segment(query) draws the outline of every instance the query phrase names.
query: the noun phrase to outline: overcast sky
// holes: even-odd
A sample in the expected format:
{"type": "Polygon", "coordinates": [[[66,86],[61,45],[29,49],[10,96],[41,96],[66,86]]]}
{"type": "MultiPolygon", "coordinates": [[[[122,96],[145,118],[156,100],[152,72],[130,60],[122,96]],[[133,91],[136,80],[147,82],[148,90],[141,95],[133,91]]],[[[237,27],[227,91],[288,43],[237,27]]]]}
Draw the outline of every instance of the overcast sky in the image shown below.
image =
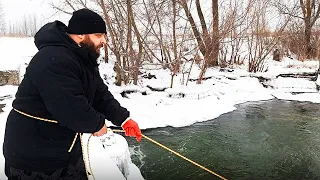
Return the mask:
{"type": "Polygon", "coordinates": [[[51,1],[39,0],[0,0],[3,6],[3,9],[5,13],[5,18],[7,23],[10,22],[14,24],[22,20],[24,16],[34,15],[35,14],[40,21],[45,22],[56,20],[56,19],[68,24],[68,20],[69,16],[60,14],[53,16],[54,12],[52,8],[49,6],[48,2],[52,2],[51,1]]]}
{"type": "MultiPolygon", "coordinates": [[[[61,0],[0,0],[3,6],[3,9],[5,13],[5,16],[7,27],[9,23],[12,24],[21,24],[23,21],[25,15],[27,18],[31,15],[36,15],[37,19],[40,23],[42,25],[48,22],[56,20],[60,20],[61,21],[67,25],[68,21],[71,16],[70,15],[62,14],[64,13],[55,14],[53,8],[48,3],[53,2],[58,5],[61,0]]],[[[210,11],[210,7],[205,7],[203,8],[204,12],[210,11]]],[[[272,20],[277,24],[277,19],[276,21],[272,20]]],[[[208,1],[202,0],[206,3],[208,1]]],[[[277,25],[271,25],[272,27],[277,25]]],[[[271,15],[272,17],[272,14],[268,14],[271,15]]]]}

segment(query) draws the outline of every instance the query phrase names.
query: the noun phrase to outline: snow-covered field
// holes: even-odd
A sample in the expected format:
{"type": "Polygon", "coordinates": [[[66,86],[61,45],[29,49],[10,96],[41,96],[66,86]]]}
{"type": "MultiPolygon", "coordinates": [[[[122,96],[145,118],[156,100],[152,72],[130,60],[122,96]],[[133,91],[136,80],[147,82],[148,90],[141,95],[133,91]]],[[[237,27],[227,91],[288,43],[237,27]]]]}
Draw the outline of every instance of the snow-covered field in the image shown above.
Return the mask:
{"type": "MultiPolygon", "coordinates": [[[[246,67],[241,67],[231,72],[220,72],[219,68],[208,70],[205,76],[213,78],[204,81],[200,86],[194,82],[188,82],[188,86],[181,85],[182,75],[175,76],[173,88],[169,88],[171,77],[169,72],[165,70],[140,70],[144,73],[150,73],[156,76],[156,79],[150,79],[140,78],[138,87],[131,85],[118,87],[113,84],[114,78],[113,63],[106,64],[102,63],[100,66],[100,72],[105,81],[108,85],[110,90],[118,101],[131,112],[132,118],[140,124],[141,129],[171,126],[178,127],[191,125],[196,122],[207,121],[234,110],[236,104],[252,101],[258,101],[267,100],[275,98],[287,100],[308,101],[316,103],[320,103],[320,95],[316,88],[316,81],[311,81],[306,78],[292,78],[276,77],[282,73],[315,72],[318,68],[318,61],[309,61],[301,62],[288,58],[284,58],[281,62],[267,61],[268,71],[264,73],[259,73],[253,74],[246,72],[246,67]],[[268,83],[271,87],[265,88],[256,77],[260,76],[269,79],[268,83]],[[124,90],[133,90],[138,92],[127,94],[127,97],[123,97],[119,94],[124,90]],[[151,91],[147,86],[162,88],[167,88],[162,92],[151,91]],[[148,95],[142,95],[143,91],[148,95]],[[181,98],[182,93],[184,97],[181,98]]],[[[26,65],[37,50],[34,46],[32,38],[0,38],[0,70],[20,69],[21,75],[23,75],[26,65]]],[[[0,97],[7,96],[0,104],[5,104],[4,112],[0,114],[0,144],[2,144],[6,118],[11,108],[11,104],[16,91],[18,87],[6,85],[8,86],[0,86],[0,97]]],[[[195,65],[191,72],[191,79],[196,79],[200,70],[195,65]]],[[[0,161],[4,161],[2,155],[0,161]]],[[[1,169],[4,163],[0,163],[1,169]]]]}

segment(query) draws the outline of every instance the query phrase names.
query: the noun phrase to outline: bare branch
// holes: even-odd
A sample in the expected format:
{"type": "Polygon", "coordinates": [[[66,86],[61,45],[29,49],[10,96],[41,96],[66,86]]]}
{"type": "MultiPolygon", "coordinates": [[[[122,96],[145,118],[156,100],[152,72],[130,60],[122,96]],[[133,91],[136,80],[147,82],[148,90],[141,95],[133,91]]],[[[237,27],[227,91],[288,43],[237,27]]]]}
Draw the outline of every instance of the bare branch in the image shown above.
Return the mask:
{"type": "Polygon", "coordinates": [[[65,0],[66,3],[71,7],[73,11],[76,11],[76,7],[75,9],[74,7],[70,1],[69,0],[65,0]]]}
{"type": "Polygon", "coordinates": [[[200,0],[196,0],[196,6],[198,15],[200,20],[203,33],[205,38],[208,38],[209,41],[211,41],[211,39],[209,35],[205,20],[204,16],[203,15],[200,3],[200,0]]]}
{"type": "Polygon", "coordinates": [[[52,8],[57,10],[58,11],[62,12],[66,14],[72,15],[72,12],[65,11],[65,10],[51,3],[50,4],[52,8]]]}
{"type": "Polygon", "coordinates": [[[297,15],[293,14],[290,12],[282,12],[282,14],[291,16],[297,18],[304,20],[304,17],[301,17],[297,15]]]}
{"type": "Polygon", "coordinates": [[[301,9],[303,14],[303,17],[306,18],[307,16],[307,11],[303,0],[299,0],[301,9]]]}
{"type": "Polygon", "coordinates": [[[193,17],[189,9],[185,0],[181,0],[179,1],[178,1],[183,8],[191,25],[192,29],[198,43],[200,48],[199,48],[202,54],[206,54],[204,53],[206,52],[204,43],[202,39],[199,31],[196,25],[193,17]]]}
{"type": "Polygon", "coordinates": [[[314,17],[311,22],[311,26],[313,26],[315,23],[318,18],[319,20],[320,12],[320,2],[318,1],[317,11],[316,12],[313,17],[314,17]]]}
{"type": "Polygon", "coordinates": [[[85,2],[82,0],[77,0],[84,8],[88,8],[86,4],[86,0],[85,2]]]}

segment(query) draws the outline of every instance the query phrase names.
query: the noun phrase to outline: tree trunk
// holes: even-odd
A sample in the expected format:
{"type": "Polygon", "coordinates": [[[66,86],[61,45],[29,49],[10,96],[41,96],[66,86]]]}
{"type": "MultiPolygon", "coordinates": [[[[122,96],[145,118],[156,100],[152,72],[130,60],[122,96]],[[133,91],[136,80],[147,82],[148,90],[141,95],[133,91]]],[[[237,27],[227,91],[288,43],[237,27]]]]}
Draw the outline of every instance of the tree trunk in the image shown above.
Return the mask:
{"type": "Polygon", "coordinates": [[[110,35],[112,46],[111,50],[114,54],[116,58],[116,62],[114,66],[114,70],[116,73],[116,80],[115,84],[121,87],[122,81],[126,84],[127,84],[129,80],[128,78],[121,67],[121,57],[120,50],[117,44],[117,35],[114,28],[112,27],[112,23],[105,5],[104,0],[97,0],[97,2],[101,8],[102,9],[106,24],[108,31],[110,35]]]}
{"type": "Polygon", "coordinates": [[[304,31],[305,35],[304,34],[305,38],[305,44],[306,52],[305,50],[306,58],[309,59],[310,59],[312,55],[311,37],[311,31],[310,20],[306,20],[305,23],[305,33],[304,31]]]}
{"type": "Polygon", "coordinates": [[[105,45],[104,46],[105,60],[104,58],[106,64],[107,63],[109,62],[108,50],[108,47],[109,46],[105,45]]]}
{"type": "MultiPolygon", "coordinates": [[[[133,48],[132,35],[132,18],[131,20],[132,7],[131,0],[127,0],[127,37],[126,48],[127,56],[129,60],[129,64],[131,64],[131,67],[134,67],[135,57],[135,53],[133,48]]],[[[134,73],[130,70],[129,73],[129,77],[134,73]]],[[[132,68],[128,68],[130,69],[132,68]]]]}
{"type": "Polygon", "coordinates": [[[123,79],[122,72],[120,67],[118,63],[116,62],[115,62],[113,70],[115,71],[116,75],[115,79],[115,83],[117,86],[121,86],[123,79]]]}
{"type": "Polygon", "coordinates": [[[198,30],[193,17],[189,9],[185,0],[180,0],[182,1],[179,1],[184,10],[186,15],[187,15],[188,21],[189,21],[194,35],[196,39],[199,46],[199,49],[202,54],[205,55],[206,51],[206,48],[204,43],[201,37],[201,35],[199,31],[200,30],[198,30]]]}
{"type": "Polygon", "coordinates": [[[135,34],[136,37],[138,42],[138,53],[136,57],[135,55],[135,61],[133,70],[135,71],[133,73],[134,85],[136,85],[138,84],[138,79],[140,63],[142,56],[143,45],[142,43],[141,36],[134,20],[133,12],[132,7],[132,2],[131,0],[127,0],[128,4],[127,5],[129,6],[128,9],[131,23],[133,27],[135,34]]]}
{"type": "Polygon", "coordinates": [[[197,84],[201,84],[203,77],[206,71],[208,66],[206,62],[206,60],[204,64],[202,67],[201,72],[200,71],[199,77],[197,81],[197,84]]]}
{"type": "Polygon", "coordinates": [[[178,59],[177,54],[177,49],[176,32],[176,0],[172,0],[173,10],[173,19],[172,21],[173,25],[172,29],[173,41],[173,48],[174,56],[174,60],[172,64],[173,68],[171,71],[172,71],[171,78],[170,88],[174,87],[173,86],[173,83],[174,77],[177,73],[180,67],[179,66],[180,61],[179,63],[178,59]]]}
{"type": "Polygon", "coordinates": [[[213,66],[217,66],[218,65],[219,51],[220,42],[219,35],[219,21],[218,4],[218,0],[212,0],[212,5],[213,21],[212,38],[212,55],[210,55],[211,60],[208,65],[209,67],[213,66]]]}
{"type": "MultiPolygon", "coordinates": [[[[205,65],[203,65],[207,67],[203,67],[202,70],[206,70],[209,65],[209,67],[217,65],[215,62],[213,51],[214,50],[213,45],[212,39],[209,34],[206,24],[205,19],[203,15],[200,3],[200,0],[196,0],[196,5],[197,11],[200,21],[203,33],[203,38],[202,38],[204,42],[206,49],[204,56],[205,65]]],[[[201,71],[200,76],[204,74],[204,72],[202,72],[201,71]]]]}
{"type": "Polygon", "coordinates": [[[312,48],[310,44],[311,36],[311,4],[310,0],[306,0],[305,2],[302,0],[300,0],[300,4],[303,14],[304,18],[304,22],[305,28],[304,33],[305,55],[308,60],[311,56],[311,54],[312,48]]]}

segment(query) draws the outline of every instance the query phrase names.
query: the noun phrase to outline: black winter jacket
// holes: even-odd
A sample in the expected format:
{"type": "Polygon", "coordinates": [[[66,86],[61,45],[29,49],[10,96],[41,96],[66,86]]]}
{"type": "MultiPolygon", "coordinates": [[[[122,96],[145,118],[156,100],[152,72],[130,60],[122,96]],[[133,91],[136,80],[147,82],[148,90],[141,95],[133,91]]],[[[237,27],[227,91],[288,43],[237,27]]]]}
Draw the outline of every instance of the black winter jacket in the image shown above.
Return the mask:
{"type": "Polygon", "coordinates": [[[68,150],[71,145],[76,132],[83,133],[92,133],[102,129],[106,118],[114,124],[119,126],[129,116],[129,112],[121,106],[109,91],[107,86],[103,82],[99,74],[97,63],[89,60],[88,50],[80,47],[70,38],[66,32],[66,27],[60,20],[47,24],[40,29],[35,36],[35,44],[39,50],[33,58],[27,68],[23,79],[19,87],[13,102],[13,107],[28,114],[39,117],[58,121],[58,124],[38,120],[24,116],[12,110],[8,117],[6,127],[3,147],[3,151],[6,163],[13,167],[35,171],[50,171],[59,168],[68,167],[69,164],[74,164],[81,156],[81,149],[79,136],[70,154],[68,150]]]}

